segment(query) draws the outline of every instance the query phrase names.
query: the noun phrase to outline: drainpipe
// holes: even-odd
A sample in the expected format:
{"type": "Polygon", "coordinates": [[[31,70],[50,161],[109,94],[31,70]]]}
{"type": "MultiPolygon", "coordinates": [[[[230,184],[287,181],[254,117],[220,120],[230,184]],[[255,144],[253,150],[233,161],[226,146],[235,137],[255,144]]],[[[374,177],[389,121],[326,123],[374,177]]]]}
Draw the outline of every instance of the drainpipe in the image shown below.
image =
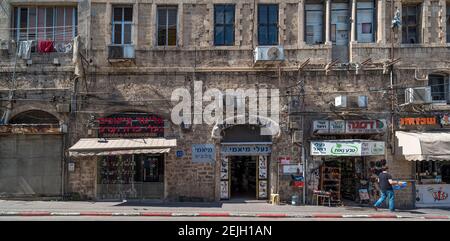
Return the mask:
{"type": "Polygon", "coordinates": [[[11,116],[13,102],[14,94],[16,87],[16,74],[17,58],[18,46],[19,42],[16,41],[16,45],[14,62],[14,66],[12,80],[12,86],[9,91],[8,97],[8,101],[7,108],[3,116],[2,120],[3,124],[8,124],[9,122],[10,114],[11,116]]]}

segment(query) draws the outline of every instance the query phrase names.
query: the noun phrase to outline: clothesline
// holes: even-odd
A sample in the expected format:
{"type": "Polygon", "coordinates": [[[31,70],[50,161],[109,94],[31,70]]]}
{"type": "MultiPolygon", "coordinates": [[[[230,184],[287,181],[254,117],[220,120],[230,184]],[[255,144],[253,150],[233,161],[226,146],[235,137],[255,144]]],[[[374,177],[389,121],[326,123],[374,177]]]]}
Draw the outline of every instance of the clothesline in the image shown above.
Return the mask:
{"type": "MultiPolygon", "coordinates": [[[[27,34],[21,34],[23,35],[15,36],[14,37],[16,40],[18,36],[20,38],[18,39],[29,40],[27,39],[31,40],[46,39],[46,36],[40,35],[42,36],[36,35],[34,37],[27,34]]],[[[54,39],[54,37],[62,37],[69,38],[71,39],[75,37],[72,33],[71,31],[70,33],[64,34],[52,34],[48,37],[51,37],[51,39],[54,39]]]]}
{"type": "Polygon", "coordinates": [[[52,26],[36,27],[18,27],[20,28],[12,27],[6,27],[0,28],[0,30],[9,30],[26,29],[32,29],[49,28],[76,28],[78,27],[73,25],[73,24],[71,25],[64,25],[52,26]]]}
{"type": "MultiPolygon", "coordinates": [[[[45,38],[47,36],[41,35],[42,36],[37,35],[37,36],[35,35],[34,37],[26,34],[27,35],[23,35],[15,36],[13,37],[16,38],[18,37],[22,39],[25,39],[29,37],[32,38],[29,40],[33,40],[41,38],[45,38]]],[[[53,34],[49,35],[49,37],[53,37],[52,38],[56,36],[57,37],[62,37],[60,36],[64,37],[65,36],[69,38],[73,38],[75,36],[71,34],[73,33],[68,33],[66,34],[53,34]]]]}

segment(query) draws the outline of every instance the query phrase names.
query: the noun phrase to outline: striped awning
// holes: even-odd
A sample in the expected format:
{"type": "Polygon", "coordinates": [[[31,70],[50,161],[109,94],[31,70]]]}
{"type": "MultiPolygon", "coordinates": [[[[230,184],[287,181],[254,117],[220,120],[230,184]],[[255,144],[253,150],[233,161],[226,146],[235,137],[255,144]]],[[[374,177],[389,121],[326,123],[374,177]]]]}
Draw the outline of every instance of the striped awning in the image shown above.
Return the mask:
{"type": "Polygon", "coordinates": [[[444,132],[412,132],[397,131],[396,134],[397,142],[396,149],[397,147],[396,153],[403,156],[406,160],[413,161],[443,161],[450,160],[450,133],[444,132]]]}
{"type": "Polygon", "coordinates": [[[128,139],[115,139],[93,138],[84,138],[79,140],[76,144],[69,148],[69,155],[74,157],[83,156],[101,156],[114,155],[137,154],[161,154],[170,152],[170,147],[176,147],[176,139],[152,138],[128,139]]]}

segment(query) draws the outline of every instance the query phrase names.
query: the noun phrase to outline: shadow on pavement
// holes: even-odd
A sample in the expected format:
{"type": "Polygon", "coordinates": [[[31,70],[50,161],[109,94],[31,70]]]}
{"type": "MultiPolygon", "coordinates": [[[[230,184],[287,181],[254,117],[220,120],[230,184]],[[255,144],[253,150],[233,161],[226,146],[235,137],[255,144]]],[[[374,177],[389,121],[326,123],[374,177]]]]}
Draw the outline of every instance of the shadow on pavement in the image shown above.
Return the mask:
{"type": "Polygon", "coordinates": [[[222,203],[216,202],[174,202],[154,201],[150,201],[142,200],[144,201],[137,200],[133,200],[131,201],[127,201],[113,206],[131,207],[135,206],[136,207],[181,207],[212,208],[220,208],[222,207],[222,203]]]}

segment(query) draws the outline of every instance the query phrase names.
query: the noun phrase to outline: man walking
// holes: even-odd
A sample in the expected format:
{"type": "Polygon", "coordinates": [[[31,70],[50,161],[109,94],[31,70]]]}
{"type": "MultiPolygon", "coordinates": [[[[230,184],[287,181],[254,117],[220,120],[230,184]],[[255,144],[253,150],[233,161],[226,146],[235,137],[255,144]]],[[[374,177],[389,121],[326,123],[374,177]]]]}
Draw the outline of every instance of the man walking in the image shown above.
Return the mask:
{"type": "Polygon", "coordinates": [[[394,200],[394,193],[392,185],[397,184],[398,184],[398,182],[392,180],[392,176],[388,173],[388,167],[386,164],[382,169],[382,173],[379,174],[378,179],[381,191],[381,196],[377,202],[373,206],[375,210],[378,210],[378,208],[388,197],[389,205],[389,209],[392,213],[393,212],[395,211],[394,200]]]}

